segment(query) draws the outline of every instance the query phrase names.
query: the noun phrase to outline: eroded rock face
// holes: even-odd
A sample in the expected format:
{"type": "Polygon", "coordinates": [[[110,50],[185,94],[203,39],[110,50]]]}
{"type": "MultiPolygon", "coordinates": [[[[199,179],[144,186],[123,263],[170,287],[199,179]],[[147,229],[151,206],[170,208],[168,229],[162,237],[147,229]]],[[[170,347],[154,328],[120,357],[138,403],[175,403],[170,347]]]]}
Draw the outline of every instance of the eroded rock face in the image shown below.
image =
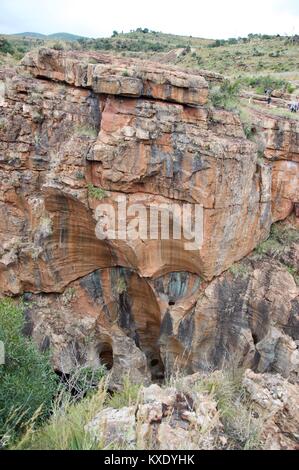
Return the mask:
{"type": "Polygon", "coordinates": [[[157,384],[141,390],[139,405],[118,409],[108,408],[98,413],[90,423],[85,427],[85,431],[92,434],[96,440],[108,446],[112,441],[121,447],[130,448],[168,450],[213,449],[220,445],[219,432],[223,429],[215,400],[209,394],[180,392],[175,388],[160,388],[157,384]],[[205,430],[209,429],[208,434],[205,430]]]}
{"type": "Polygon", "coordinates": [[[247,393],[245,400],[238,398],[234,404],[236,416],[231,416],[229,425],[221,404],[218,398],[203,388],[204,380],[210,380],[212,385],[218,382],[221,391],[227,392],[223,378],[223,372],[205,375],[197,374],[179,380],[171,387],[162,388],[157,385],[141,388],[137,405],[119,409],[105,408],[97,414],[85,427],[85,432],[93,437],[102,446],[116,445],[126,449],[189,450],[239,449],[244,448],[270,450],[298,450],[298,398],[298,385],[291,384],[277,374],[257,374],[247,369],[241,379],[241,385],[247,393]]]}
{"type": "Polygon", "coordinates": [[[264,113],[251,108],[250,113],[253,118],[254,125],[257,126],[258,139],[266,160],[266,165],[271,167],[272,175],[272,218],[273,222],[283,220],[293,212],[295,203],[299,201],[299,124],[298,120],[285,118],[269,114],[266,109],[264,113]]]}
{"type": "Polygon", "coordinates": [[[293,270],[298,269],[298,259],[291,258],[293,249],[298,253],[298,244],[294,244],[290,251],[290,255],[284,258],[289,265],[288,269],[277,261],[263,259],[258,261],[253,257],[226,274],[211,282],[201,294],[194,305],[186,309],[182,317],[180,304],[169,308],[162,321],[161,334],[161,355],[173,368],[178,367],[190,373],[200,370],[208,370],[211,366],[222,369],[232,356],[237,364],[255,369],[260,372],[272,371],[297,381],[299,368],[298,335],[298,287],[289,271],[293,264],[293,270]]]}
{"type": "Polygon", "coordinates": [[[264,448],[267,450],[298,450],[299,408],[299,403],[298,386],[291,384],[278,375],[262,374],[257,374],[247,369],[243,380],[243,384],[253,403],[253,408],[263,417],[264,425],[262,438],[264,442],[264,448]]]}
{"type": "Polygon", "coordinates": [[[132,370],[135,382],[163,379],[165,372],[177,365],[189,372],[221,366],[230,354],[236,354],[240,363],[262,371],[278,371],[295,379],[298,369],[298,353],[295,342],[298,329],[298,290],[290,273],[273,262],[250,265],[247,276],[235,279],[230,272],[218,277],[235,262],[245,257],[269,234],[272,221],[288,217],[297,198],[298,164],[294,126],[280,128],[280,139],[273,121],[262,124],[267,143],[267,157],[274,165],[261,164],[256,145],[245,137],[239,118],[234,114],[208,106],[209,76],[186,73],[170,67],[138,61],[117,59],[101,54],[67,53],[43,49],[26,56],[18,73],[7,75],[0,107],[0,294],[17,296],[26,293],[29,303],[27,311],[28,331],[43,348],[51,347],[55,369],[67,372],[78,361],[96,366],[103,362],[112,372],[111,386],[119,388],[126,373],[132,370]],[[146,211],[157,204],[203,206],[203,247],[189,251],[185,249],[185,240],[163,240],[160,231],[157,239],[120,240],[101,240],[96,236],[97,208],[102,196],[105,203],[116,207],[120,195],[128,205],[142,204],[146,211]]]}
{"type": "MultiPolygon", "coordinates": [[[[192,272],[210,279],[250,252],[268,233],[271,221],[269,183],[269,177],[256,168],[257,156],[254,145],[245,139],[242,127],[237,117],[224,111],[210,110],[202,106],[206,101],[200,98],[189,107],[191,99],[175,99],[176,91],[169,92],[172,97],[146,92],[136,95],[124,92],[121,86],[115,90],[98,90],[91,84],[117,76],[117,84],[128,78],[120,73],[127,65],[133,78],[141,80],[147,91],[149,66],[142,63],[116,64],[115,69],[100,56],[98,60],[101,64],[88,64],[89,57],[74,57],[56,51],[42,50],[36,56],[30,55],[24,60],[24,67],[40,78],[36,79],[19,76],[7,80],[5,101],[1,108],[1,137],[2,153],[1,212],[8,223],[3,231],[4,260],[1,271],[3,292],[17,294],[25,290],[36,291],[62,291],[69,282],[94,270],[118,265],[132,268],[146,277],[159,276],[176,270],[192,272]],[[87,182],[109,192],[107,202],[114,203],[120,192],[125,194],[129,203],[140,202],[148,206],[156,203],[201,204],[204,208],[204,244],[201,250],[185,251],[180,241],[146,240],[142,243],[126,243],[102,244],[94,240],[95,223],[91,209],[96,209],[96,201],[88,197],[87,182]],[[80,82],[80,70],[87,68],[89,77],[86,83],[80,82]],[[42,237],[35,233],[46,219],[48,228],[42,237]],[[72,218],[78,216],[77,233],[72,230],[76,224],[72,218]]],[[[191,76],[171,69],[157,68],[158,77],[151,77],[154,89],[166,86],[188,93],[207,93],[208,85],[204,78],[191,76]]]]}

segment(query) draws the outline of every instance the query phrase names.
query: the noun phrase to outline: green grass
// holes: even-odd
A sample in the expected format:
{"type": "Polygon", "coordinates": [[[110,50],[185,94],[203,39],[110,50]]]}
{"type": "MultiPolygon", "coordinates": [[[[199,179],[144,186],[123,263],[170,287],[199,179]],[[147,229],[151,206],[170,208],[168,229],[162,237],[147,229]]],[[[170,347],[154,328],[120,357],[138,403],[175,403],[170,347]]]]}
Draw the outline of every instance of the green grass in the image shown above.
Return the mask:
{"type": "Polygon", "coordinates": [[[136,384],[132,384],[128,376],[126,376],[123,383],[123,389],[119,392],[114,393],[107,401],[107,406],[114,408],[119,409],[123,407],[129,407],[137,404],[139,397],[140,390],[141,386],[136,384]]]}
{"type": "Polygon", "coordinates": [[[195,386],[195,390],[202,392],[208,392],[215,398],[222,422],[223,422],[225,433],[229,440],[228,444],[228,448],[234,449],[253,450],[261,448],[261,440],[262,422],[253,418],[252,415],[251,404],[248,400],[242,384],[242,380],[244,371],[229,364],[225,369],[202,377],[195,386]]]}
{"type": "Polygon", "coordinates": [[[251,103],[248,108],[252,108],[262,112],[264,114],[268,114],[282,118],[286,118],[292,120],[299,120],[299,114],[297,113],[293,113],[286,108],[272,107],[267,106],[265,109],[265,106],[259,105],[255,103],[251,103]]]}
{"type": "Polygon", "coordinates": [[[278,256],[284,252],[285,247],[295,242],[299,242],[299,232],[293,227],[289,225],[281,223],[276,224],[272,225],[270,235],[268,239],[257,246],[254,253],[260,255],[270,255],[274,257],[278,256]]]}
{"type": "MultiPolygon", "coordinates": [[[[33,421],[29,424],[27,431],[18,442],[11,448],[19,450],[87,450],[117,449],[118,444],[114,442],[104,444],[96,439],[93,434],[86,430],[86,426],[103,410],[111,407],[115,409],[137,405],[142,403],[142,396],[140,392],[140,386],[131,384],[128,377],[124,384],[123,390],[110,396],[107,391],[107,381],[102,379],[95,393],[87,396],[79,401],[74,400],[70,395],[64,392],[56,398],[50,418],[42,426],[36,427],[33,421]]],[[[223,425],[221,431],[227,439],[227,449],[258,449],[262,447],[261,437],[262,423],[261,419],[253,418],[252,404],[247,397],[242,384],[243,370],[230,365],[223,370],[200,376],[195,384],[187,387],[181,379],[176,379],[176,388],[181,393],[187,393],[192,396],[192,392],[207,394],[216,401],[220,419],[223,425]]],[[[210,426],[201,428],[198,432],[198,441],[210,439],[213,429],[213,422],[210,426]]],[[[139,443],[145,440],[139,435],[140,429],[137,422],[137,444],[130,444],[130,449],[135,450],[144,447],[139,443]]]]}
{"type": "Polygon", "coordinates": [[[248,276],[249,274],[249,268],[245,265],[242,263],[235,263],[229,268],[229,272],[236,278],[244,278],[248,276]]]}
{"type": "Polygon", "coordinates": [[[104,189],[95,187],[93,184],[89,183],[87,186],[88,192],[89,197],[93,199],[100,200],[102,200],[108,197],[108,195],[106,191],[104,189]]]}
{"type": "Polygon", "coordinates": [[[104,406],[105,401],[107,397],[105,382],[102,382],[97,391],[94,395],[85,398],[79,402],[74,402],[69,395],[63,395],[56,400],[53,407],[51,418],[40,428],[35,428],[34,425],[28,428],[26,433],[14,448],[18,450],[100,450],[101,447],[90,434],[83,429],[87,425],[104,406]]]}
{"type": "Polygon", "coordinates": [[[98,130],[91,126],[85,125],[87,126],[78,126],[76,129],[76,134],[82,137],[96,138],[98,134],[98,130]]]}
{"type": "Polygon", "coordinates": [[[112,407],[117,409],[130,406],[137,404],[141,386],[132,384],[128,378],[125,379],[123,390],[115,393],[111,397],[107,392],[107,384],[105,378],[102,378],[97,387],[96,391],[79,400],[74,400],[65,390],[61,390],[61,394],[57,398],[54,403],[51,417],[42,426],[36,427],[32,422],[26,432],[14,448],[18,450],[101,450],[103,447],[101,443],[96,442],[93,436],[83,428],[104,408],[112,407]]]}

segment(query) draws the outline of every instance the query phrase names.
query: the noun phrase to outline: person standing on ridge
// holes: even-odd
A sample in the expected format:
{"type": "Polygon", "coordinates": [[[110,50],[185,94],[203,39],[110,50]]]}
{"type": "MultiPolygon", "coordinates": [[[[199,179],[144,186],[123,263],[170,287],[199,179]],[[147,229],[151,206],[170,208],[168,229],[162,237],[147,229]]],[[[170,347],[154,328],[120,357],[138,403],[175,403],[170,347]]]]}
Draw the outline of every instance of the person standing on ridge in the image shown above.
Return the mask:
{"type": "Polygon", "coordinates": [[[272,88],[269,88],[265,90],[265,94],[267,95],[267,101],[268,105],[270,105],[272,100],[272,96],[273,90],[272,88]]]}

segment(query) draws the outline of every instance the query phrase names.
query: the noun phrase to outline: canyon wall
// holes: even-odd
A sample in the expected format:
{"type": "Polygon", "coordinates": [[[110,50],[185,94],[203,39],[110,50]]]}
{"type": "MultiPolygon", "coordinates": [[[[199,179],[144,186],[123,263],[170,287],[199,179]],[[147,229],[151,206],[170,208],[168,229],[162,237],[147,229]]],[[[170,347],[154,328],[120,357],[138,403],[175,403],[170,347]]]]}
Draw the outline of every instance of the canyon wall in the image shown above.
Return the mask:
{"type": "MultiPolygon", "coordinates": [[[[95,53],[71,53],[42,49],[26,56],[17,72],[1,73],[0,78],[5,85],[5,93],[0,102],[0,289],[1,295],[24,296],[26,304],[27,333],[32,335],[43,349],[51,348],[55,370],[67,372],[78,362],[98,365],[103,362],[112,372],[112,385],[118,388],[125,373],[131,372],[136,381],[161,380],[166,371],[178,366],[188,373],[220,367],[233,355],[240,363],[262,372],[275,370],[296,380],[298,369],[298,288],[291,273],[275,260],[258,261],[248,258],[245,274],[236,278],[228,269],[236,262],[246,257],[269,236],[272,223],[290,216],[298,199],[298,159],[299,125],[293,122],[260,116],[256,116],[256,125],[265,142],[265,152],[261,160],[257,144],[247,139],[238,115],[212,107],[209,101],[209,84],[219,78],[210,73],[189,73],[159,64],[113,57],[95,53]],[[185,240],[144,239],[132,240],[100,240],[96,235],[96,213],[99,202],[116,206],[120,195],[128,205],[142,204],[146,211],[156,204],[203,206],[203,246],[190,251],[185,249],[185,240]]],[[[286,248],[292,269],[298,270],[298,243],[294,242],[286,248]]]]}

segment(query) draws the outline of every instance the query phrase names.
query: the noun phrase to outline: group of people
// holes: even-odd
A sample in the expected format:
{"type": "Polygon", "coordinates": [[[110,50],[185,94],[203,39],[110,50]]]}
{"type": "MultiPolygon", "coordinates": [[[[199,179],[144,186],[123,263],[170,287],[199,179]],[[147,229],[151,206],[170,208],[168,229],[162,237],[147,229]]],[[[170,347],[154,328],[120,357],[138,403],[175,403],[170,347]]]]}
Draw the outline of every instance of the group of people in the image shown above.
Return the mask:
{"type": "Polygon", "coordinates": [[[297,113],[299,110],[299,102],[293,102],[288,105],[288,106],[291,112],[297,113]]]}
{"type": "MultiPolygon", "coordinates": [[[[299,111],[299,102],[297,101],[291,102],[293,103],[288,104],[288,107],[291,112],[296,113],[299,111]]],[[[272,101],[272,97],[273,89],[269,88],[265,90],[265,93],[267,97],[267,101],[268,105],[270,105],[272,101]]]]}

